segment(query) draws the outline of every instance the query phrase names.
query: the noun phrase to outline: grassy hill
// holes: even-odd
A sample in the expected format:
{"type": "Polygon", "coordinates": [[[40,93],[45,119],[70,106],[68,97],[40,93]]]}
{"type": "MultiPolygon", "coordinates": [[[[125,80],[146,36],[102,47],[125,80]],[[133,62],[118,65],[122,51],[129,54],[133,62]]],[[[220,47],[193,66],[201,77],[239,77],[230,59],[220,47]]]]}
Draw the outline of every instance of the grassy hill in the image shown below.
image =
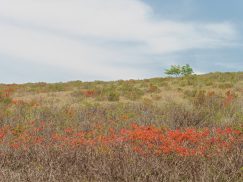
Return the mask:
{"type": "MultiPolygon", "coordinates": [[[[212,73],[204,75],[194,76],[196,75],[180,78],[156,78],[141,80],[135,80],[104,82],[100,81],[90,82],[73,81],[73,82],[49,84],[45,83],[30,83],[19,85],[0,85],[1,103],[2,107],[9,107],[10,104],[9,112],[14,109],[18,110],[20,104],[22,112],[26,112],[23,106],[32,114],[28,114],[31,120],[41,116],[44,120],[49,119],[41,115],[36,116],[38,110],[44,112],[43,109],[50,111],[63,113],[62,110],[72,110],[76,115],[83,108],[90,109],[95,108],[98,110],[108,110],[112,108],[113,115],[125,114],[128,112],[140,112],[136,107],[141,107],[151,113],[150,119],[145,121],[151,123],[170,124],[171,127],[192,125],[195,126],[207,126],[211,124],[237,124],[242,120],[243,90],[243,72],[237,73],[212,73]],[[162,111],[164,118],[152,119],[157,115],[161,115],[162,111]],[[179,118],[168,118],[173,111],[173,117],[179,118]],[[30,110],[35,110],[35,114],[30,112],[30,110]],[[179,122],[180,118],[184,120],[179,122]],[[166,121],[169,123],[160,123],[166,121]]],[[[27,115],[23,113],[20,117],[24,117],[27,115]]],[[[22,121],[25,118],[18,118],[22,121]]],[[[3,118],[4,113],[0,114],[3,118]]]]}
{"type": "Polygon", "coordinates": [[[241,168],[243,167],[242,141],[243,123],[243,72],[236,73],[211,73],[203,75],[194,75],[178,78],[154,78],[142,80],[122,80],[107,82],[100,81],[88,82],[75,81],[64,83],[49,84],[45,83],[8,84],[0,84],[0,151],[1,179],[16,181],[36,180],[47,181],[163,181],[241,181],[243,176],[241,168]],[[223,146],[228,146],[227,151],[223,146]],[[166,141],[161,139],[166,137],[166,141]]]}

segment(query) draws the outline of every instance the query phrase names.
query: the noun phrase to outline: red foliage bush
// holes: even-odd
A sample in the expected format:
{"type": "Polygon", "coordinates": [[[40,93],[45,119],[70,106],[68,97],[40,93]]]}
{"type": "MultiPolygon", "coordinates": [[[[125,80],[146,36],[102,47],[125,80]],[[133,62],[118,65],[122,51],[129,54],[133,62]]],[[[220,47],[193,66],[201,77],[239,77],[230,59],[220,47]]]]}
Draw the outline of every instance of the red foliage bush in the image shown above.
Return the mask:
{"type": "Polygon", "coordinates": [[[61,148],[59,149],[70,148],[77,149],[82,146],[95,147],[103,147],[110,148],[123,144],[132,148],[134,152],[144,155],[168,155],[173,154],[183,156],[194,156],[196,155],[208,157],[216,155],[220,155],[221,152],[226,151],[230,151],[235,144],[239,144],[243,139],[241,131],[230,128],[211,128],[213,129],[205,128],[201,129],[189,128],[178,130],[160,129],[153,126],[140,126],[136,124],[131,124],[130,128],[117,131],[111,127],[107,134],[101,134],[102,127],[89,131],[78,131],[73,128],[67,128],[62,131],[57,132],[53,131],[48,133],[47,129],[51,127],[42,122],[37,126],[33,122],[21,130],[19,130],[13,127],[7,126],[0,128],[0,139],[2,148],[7,147],[14,149],[22,149],[27,150],[37,145],[40,145],[46,147],[61,148]]]}
{"type": "Polygon", "coordinates": [[[84,94],[82,95],[85,95],[87,97],[92,97],[96,95],[96,92],[93,90],[89,90],[81,92],[84,94]]]}

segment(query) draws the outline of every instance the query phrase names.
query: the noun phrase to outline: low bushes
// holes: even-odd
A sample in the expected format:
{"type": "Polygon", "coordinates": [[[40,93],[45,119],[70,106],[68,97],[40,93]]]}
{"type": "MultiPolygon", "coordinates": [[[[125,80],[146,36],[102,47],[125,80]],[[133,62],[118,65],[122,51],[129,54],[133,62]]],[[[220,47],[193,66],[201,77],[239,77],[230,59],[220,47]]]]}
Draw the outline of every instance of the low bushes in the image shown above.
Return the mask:
{"type": "Polygon", "coordinates": [[[0,151],[1,179],[9,181],[34,181],[38,180],[45,181],[116,181],[179,181],[183,180],[190,181],[239,181],[243,178],[241,169],[243,160],[242,153],[242,132],[231,128],[206,128],[200,129],[188,128],[177,130],[173,130],[151,126],[141,126],[134,123],[127,128],[121,128],[119,131],[110,127],[106,133],[106,127],[98,125],[90,131],[79,130],[76,128],[67,128],[58,131],[47,123],[41,122],[38,125],[32,122],[21,129],[9,126],[5,126],[0,129],[0,151]]]}

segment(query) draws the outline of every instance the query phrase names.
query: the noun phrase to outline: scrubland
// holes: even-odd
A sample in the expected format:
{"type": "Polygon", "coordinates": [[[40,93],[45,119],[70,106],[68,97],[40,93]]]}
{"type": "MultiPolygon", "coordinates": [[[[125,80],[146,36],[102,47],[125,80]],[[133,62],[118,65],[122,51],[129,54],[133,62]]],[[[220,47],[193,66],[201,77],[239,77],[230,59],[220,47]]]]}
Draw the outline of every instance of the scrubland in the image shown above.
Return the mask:
{"type": "Polygon", "coordinates": [[[101,81],[87,82],[76,81],[64,83],[46,84],[48,83],[0,84],[0,181],[152,181],[243,181],[243,72],[237,73],[212,73],[198,76],[194,75],[177,78],[156,78],[141,80],[134,80],[105,82],[101,81]]]}

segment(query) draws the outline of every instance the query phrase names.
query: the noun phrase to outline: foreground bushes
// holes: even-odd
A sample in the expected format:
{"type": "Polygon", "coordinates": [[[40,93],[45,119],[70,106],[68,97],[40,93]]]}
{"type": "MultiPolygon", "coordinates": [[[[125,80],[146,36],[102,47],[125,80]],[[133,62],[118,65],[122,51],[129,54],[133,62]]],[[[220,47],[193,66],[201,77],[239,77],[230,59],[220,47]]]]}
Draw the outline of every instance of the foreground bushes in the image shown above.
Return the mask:
{"type": "Polygon", "coordinates": [[[207,128],[201,129],[187,128],[179,130],[171,130],[164,128],[157,128],[153,126],[140,126],[134,123],[130,127],[117,130],[110,128],[107,131],[105,126],[98,125],[93,130],[85,131],[72,128],[67,128],[61,131],[58,131],[42,122],[37,126],[34,122],[28,124],[25,128],[6,126],[0,129],[1,148],[0,152],[1,156],[0,161],[1,169],[0,178],[10,181],[79,181],[177,181],[181,180],[190,181],[237,181],[243,179],[241,168],[243,163],[242,142],[242,132],[231,128],[227,128],[223,129],[219,128],[207,128]]]}
{"type": "Polygon", "coordinates": [[[211,157],[217,155],[224,151],[229,151],[236,145],[242,142],[242,131],[229,128],[224,129],[218,128],[211,128],[213,129],[206,128],[200,129],[188,128],[181,130],[171,130],[164,128],[157,128],[153,126],[140,126],[134,123],[127,129],[123,128],[117,131],[112,128],[107,129],[105,126],[99,125],[93,130],[85,131],[76,131],[72,128],[67,128],[62,131],[51,131],[49,126],[47,131],[44,124],[42,121],[41,126],[33,126],[33,124],[24,128],[15,127],[13,128],[6,126],[0,129],[0,138],[2,147],[17,150],[28,150],[37,145],[55,148],[70,148],[74,149],[82,146],[106,148],[108,153],[109,148],[116,145],[125,145],[130,147],[135,152],[142,155],[150,155],[175,154],[181,156],[196,156],[211,157]]]}
{"type": "Polygon", "coordinates": [[[156,181],[238,181],[242,181],[242,173],[241,169],[242,159],[242,151],[237,147],[229,153],[225,153],[224,155],[208,159],[197,156],[190,157],[170,156],[151,156],[147,157],[134,153],[128,148],[118,146],[107,153],[102,153],[96,149],[84,147],[77,150],[52,150],[44,148],[35,148],[30,151],[22,151],[16,152],[10,151],[0,159],[1,171],[0,178],[4,181],[156,181]]]}

